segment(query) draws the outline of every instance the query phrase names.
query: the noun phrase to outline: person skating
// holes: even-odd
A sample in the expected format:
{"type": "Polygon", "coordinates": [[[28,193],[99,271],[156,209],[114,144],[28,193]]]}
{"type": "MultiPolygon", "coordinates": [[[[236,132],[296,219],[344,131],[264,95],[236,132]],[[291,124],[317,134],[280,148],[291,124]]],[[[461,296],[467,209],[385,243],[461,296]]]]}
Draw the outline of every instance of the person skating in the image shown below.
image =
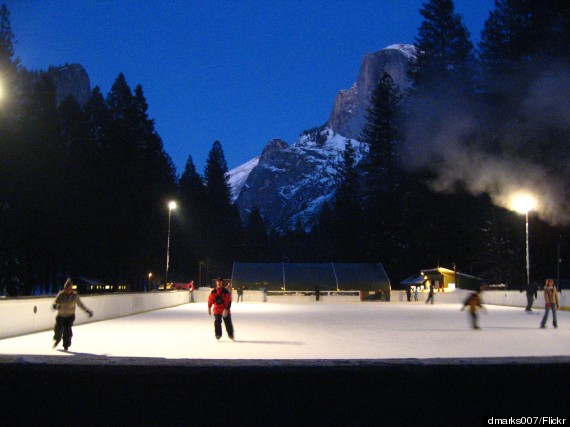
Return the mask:
{"type": "Polygon", "coordinates": [[[540,328],[545,328],[548,317],[549,310],[552,310],[553,318],[553,327],[557,329],[557,315],[556,310],[559,309],[559,300],[557,290],[554,284],[554,279],[546,279],[544,290],[545,312],[541,321],[540,328]]]}
{"type": "Polygon", "coordinates": [[[76,305],[78,305],[91,317],[93,316],[93,312],[86,307],[82,302],[77,292],[73,290],[73,283],[69,277],[65,283],[63,290],[59,292],[53,304],[53,308],[57,310],[56,323],[54,329],[54,341],[53,348],[57,347],[63,337],[63,345],[66,352],[71,345],[71,340],[73,335],[72,328],[75,318],[76,305]]]}
{"type": "Polygon", "coordinates": [[[471,316],[472,326],[473,329],[481,329],[478,325],[478,315],[477,313],[479,309],[485,310],[481,303],[479,291],[475,291],[465,300],[463,305],[460,311],[463,311],[468,305],[469,309],[469,312],[471,316]]]}
{"type": "Polygon", "coordinates": [[[426,304],[430,302],[431,300],[431,304],[434,304],[434,287],[433,283],[429,280],[426,282],[426,286],[429,286],[429,291],[427,300],[425,302],[426,304]]]}
{"type": "Polygon", "coordinates": [[[211,291],[208,300],[208,314],[211,315],[213,305],[215,335],[216,339],[220,339],[222,335],[222,329],[221,324],[223,320],[228,336],[230,339],[234,340],[234,330],[231,317],[231,294],[224,286],[224,282],[222,278],[218,278],[216,281],[216,288],[211,291]]]}
{"type": "Polygon", "coordinates": [[[537,298],[537,294],[538,284],[534,281],[533,280],[526,288],[527,305],[525,309],[525,311],[530,312],[532,311],[532,307],[534,299],[537,298]]]}

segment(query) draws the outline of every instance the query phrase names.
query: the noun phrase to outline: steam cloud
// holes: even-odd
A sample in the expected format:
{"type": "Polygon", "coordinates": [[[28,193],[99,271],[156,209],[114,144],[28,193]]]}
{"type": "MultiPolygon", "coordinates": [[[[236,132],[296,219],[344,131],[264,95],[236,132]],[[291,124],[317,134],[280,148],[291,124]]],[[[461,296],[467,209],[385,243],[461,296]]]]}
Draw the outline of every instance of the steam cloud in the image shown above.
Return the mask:
{"type": "Polygon", "coordinates": [[[411,112],[412,119],[407,125],[403,156],[405,166],[411,169],[427,168],[436,174],[436,179],[430,183],[434,190],[440,192],[452,192],[458,182],[463,183],[466,189],[474,194],[487,193],[496,205],[511,209],[510,199],[514,192],[526,191],[537,199],[536,211],[541,218],[553,225],[568,225],[570,221],[570,70],[561,66],[554,65],[549,68],[533,74],[533,80],[522,85],[523,94],[520,87],[503,85],[499,103],[488,101],[476,103],[441,95],[414,102],[411,112]]]}

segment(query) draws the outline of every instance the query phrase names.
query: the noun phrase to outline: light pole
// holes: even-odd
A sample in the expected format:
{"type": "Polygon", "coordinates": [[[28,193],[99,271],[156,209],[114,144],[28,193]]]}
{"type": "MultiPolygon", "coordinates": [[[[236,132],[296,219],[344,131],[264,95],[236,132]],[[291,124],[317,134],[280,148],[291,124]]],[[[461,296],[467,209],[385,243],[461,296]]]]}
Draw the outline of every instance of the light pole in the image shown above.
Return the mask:
{"type": "Polygon", "coordinates": [[[530,284],[530,267],[529,244],[529,211],[533,210],[536,206],[536,199],[532,196],[528,194],[519,194],[513,198],[513,206],[516,211],[522,214],[525,214],[526,245],[526,266],[527,284],[527,288],[530,284]]]}
{"type": "Polygon", "coordinates": [[[525,213],[525,220],[526,242],[526,262],[527,284],[527,288],[530,284],[530,268],[529,247],[529,230],[528,213],[528,209],[525,213]]]}
{"type": "Polygon", "coordinates": [[[175,201],[170,201],[168,204],[169,211],[168,212],[168,229],[167,244],[166,263],[165,282],[164,289],[166,292],[168,280],[169,262],[170,241],[171,223],[171,211],[177,207],[177,205],[175,201]]]}

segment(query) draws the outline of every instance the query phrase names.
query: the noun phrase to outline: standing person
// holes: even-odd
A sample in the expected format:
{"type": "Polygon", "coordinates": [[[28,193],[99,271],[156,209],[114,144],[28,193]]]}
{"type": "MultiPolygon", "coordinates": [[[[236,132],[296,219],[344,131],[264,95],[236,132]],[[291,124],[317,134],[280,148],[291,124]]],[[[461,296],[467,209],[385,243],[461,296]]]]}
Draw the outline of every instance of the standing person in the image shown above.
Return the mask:
{"type": "Polygon", "coordinates": [[[243,298],[244,286],[242,285],[237,288],[237,301],[238,303],[241,299],[241,302],[243,302],[243,298]]]}
{"type": "Polygon", "coordinates": [[[468,297],[465,301],[460,311],[464,311],[465,307],[469,306],[469,313],[471,314],[472,326],[473,329],[481,329],[478,325],[478,317],[477,313],[479,309],[485,310],[481,303],[479,292],[480,291],[476,291],[471,294],[468,297]]]}
{"type": "Polygon", "coordinates": [[[527,305],[525,309],[525,311],[530,312],[532,311],[532,307],[534,299],[537,298],[537,294],[538,284],[536,281],[532,281],[526,288],[527,305]]]}
{"type": "Polygon", "coordinates": [[[406,292],[407,302],[410,302],[411,300],[411,288],[409,285],[406,289],[406,292]]]}
{"type": "Polygon", "coordinates": [[[223,320],[228,336],[231,340],[234,340],[234,330],[231,318],[231,293],[224,286],[224,282],[222,278],[216,278],[216,288],[211,291],[208,300],[208,314],[211,315],[213,305],[214,318],[215,336],[218,341],[222,335],[222,329],[221,324],[223,320]]]}
{"type": "Polygon", "coordinates": [[[418,285],[414,286],[414,301],[418,301],[418,286],[416,286],[418,285]]]}
{"type": "Polygon", "coordinates": [[[71,340],[73,335],[72,328],[75,318],[76,305],[78,305],[91,317],[93,316],[93,312],[86,307],[82,302],[77,292],[73,290],[73,283],[70,277],[68,278],[65,283],[63,290],[59,292],[53,304],[53,308],[57,310],[56,323],[54,329],[54,341],[53,348],[57,347],[57,346],[63,337],[63,348],[67,351],[71,344],[71,340]]]}
{"type": "Polygon", "coordinates": [[[320,299],[320,290],[318,286],[315,286],[315,291],[314,291],[316,299],[316,301],[319,301],[320,299]]]}
{"type": "Polygon", "coordinates": [[[553,318],[553,327],[557,329],[557,321],[556,310],[559,309],[559,300],[557,290],[554,284],[554,279],[546,279],[544,290],[545,312],[540,325],[540,328],[545,328],[548,317],[549,309],[552,310],[553,318]]]}
{"type": "Polygon", "coordinates": [[[428,297],[425,303],[427,304],[430,300],[432,305],[434,302],[434,286],[429,279],[428,281],[427,279],[426,286],[429,286],[429,290],[428,297]]]}
{"type": "Polygon", "coordinates": [[[189,283],[190,301],[190,303],[194,303],[195,302],[194,293],[195,289],[194,285],[194,281],[192,279],[189,283]]]}

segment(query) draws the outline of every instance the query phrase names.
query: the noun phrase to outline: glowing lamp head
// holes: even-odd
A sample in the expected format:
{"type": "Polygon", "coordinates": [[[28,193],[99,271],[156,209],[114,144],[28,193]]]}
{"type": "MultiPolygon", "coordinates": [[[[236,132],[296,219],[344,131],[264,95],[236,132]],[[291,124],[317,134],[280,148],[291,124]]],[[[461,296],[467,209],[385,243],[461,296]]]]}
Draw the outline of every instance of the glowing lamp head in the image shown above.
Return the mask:
{"type": "Polygon", "coordinates": [[[537,202],[535,197],[527,193],[518,193],[512,196],[510,205],[512,209],[521,214],[525,214],[532,210],[536,208],[537,202]]]}
{"type": "Polygon", "coordinates": [[[169,210],[171,210],[176,209],[177,205],[178,204],[174,201],[170,201],[168,204],[169,210]]]}

